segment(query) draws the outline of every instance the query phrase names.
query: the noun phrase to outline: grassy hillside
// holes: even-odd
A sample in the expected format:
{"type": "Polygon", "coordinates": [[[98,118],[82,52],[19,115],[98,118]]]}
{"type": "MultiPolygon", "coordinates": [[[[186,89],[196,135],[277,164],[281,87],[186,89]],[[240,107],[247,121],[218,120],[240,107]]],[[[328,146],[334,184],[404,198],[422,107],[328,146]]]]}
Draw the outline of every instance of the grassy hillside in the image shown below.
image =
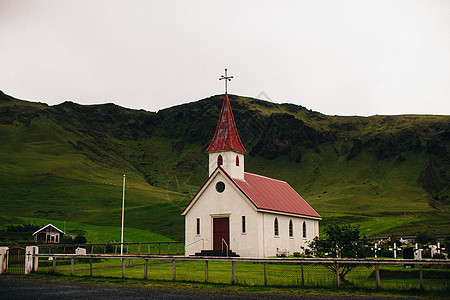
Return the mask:
{"type": "MultiPolygon", "coordinates": [[[[123,173],[127,175],[126,205],[126,227],[149,231],[148,239],[184,239],[184,220],[179,214],[207,177],[207,156],[204,152],[213,136],[222,101],[222,95],[163,110],[157,113],[122,108],[112,104],[84,106],[69,102],[54,106],[18,100],[0,93],[0,224],[17,224],[32,220],[42,225],[66,221],[68,233],[99,226],[118,227],[120,223],[123,173]]],[[[341,223],[359,224],[367,235],[402,234],[409,235],[424,231],[434,234],[450,234],[448,185],[450,126],[450,116],[394,116],[348,117],[327,116],[296,105],[286,104],[280,105],[249,98],[230,96],[231,102],[240,136],[249,153],[245,162],[247,171],[286,180],[325,218],[321,225],[341,223]]],[[[119,231],[117,238],[91,235],[92,241],[119,240],[119,231]]]]}

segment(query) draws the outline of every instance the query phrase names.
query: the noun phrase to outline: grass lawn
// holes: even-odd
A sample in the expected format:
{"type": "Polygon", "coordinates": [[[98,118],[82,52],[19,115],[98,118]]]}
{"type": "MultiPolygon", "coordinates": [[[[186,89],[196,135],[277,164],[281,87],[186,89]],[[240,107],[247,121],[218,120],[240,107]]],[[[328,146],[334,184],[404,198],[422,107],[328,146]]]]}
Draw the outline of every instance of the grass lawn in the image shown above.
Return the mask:
{"type": "MultiPolygon", "coordinates": [[[[66,222],[57,220],[34,218],[20,217],[26,222],[35,223],[41,226],[44,226],[50,223],[62,230],[66,230],[65,232],[69,234],[85,233],[85,236],[89,243],[97,243],[120,242],[121,234],[121,226],[108,226],[94,225],[76,222],[66,222]]],[[[126,227],[124,229],[124,242],[144,242],[167,241],[173,241],[173,240],[165,236],[141,229],[126,227]]]]}
{"type": "Polygon", "coordinates": [[[346,224],[350,225],[359,226],[361,234],[368,237],[375,236],[380,236],[380,233],[384,232],[392,228],[398,227],[402,225],[410,223],[424,220],[424,218],[420,218],[414,215],[405,217],[393,216],[379,216],[361,215],[357,215],[337,213],[322,213],[321,215],[323,219],[320,225],[320,237],[324,237],[324,230],[327,225],[339,225],[346,224]]]}
{"type": "MultiPolygon", "coordinates": [[[[405,269],[402,265],[389,265],[380,267],[381,281],[381,289],[377,290],[373,266],[361,266],[352,270],[346,277],[351,283],[341,283],[341,287],[337,290],[335,275],[322,265],[304,264],[303,269],[304,286],[302,282],[301,266],[297,264],[266,264],[267,284],[277,290],[281,287],[287,288],[300,287],[308,289],[318,289],[346,291],[359,291],[384,293],[389,292],[416,295],[420,293],[425,293],[439,295],[448,291],[448,285],[450,277],[450,269],[424,268],[424,291],[419,290],[419,277],[418,268],[405,269]]],[[[89,265],[88,261],[76,263],[75,270],[86,269],[82,271],[76,271],[74,277],[81,278],[90,278],[94,281],[102,280],[107,282],[113,279],[131,280],[137,280],[137,282],[160,281],[173,281],[173,268],[172,261],[149,260],[148,279],[144,281],[144,260],[133,260],[133,266],[129,266],[129,260],[124,261],[126,266],[125,279],[122,279],[122,262],[118,259],[108,259],[110,260],[93,263],[93,277],[90,277],[89,265]]],[[[264,287],[264,267],[263,263],[235,262],[235,285],[253,287],[254,290],[264,287]]],[[[176,262],[176,281],[182,282],[199,283],[205,282],[205,261],[186,261],[184,262],[176,262]]],[[[208,282],[214,284],[231,284],[231,262],[225,262],[209,261],[208,266],[208,282]]],[[[57,273],[70,275],[70,260],[57,261],[57,273]]],[[[51,262],[40,259],[39,272],[52,272],[51,262]]]]}

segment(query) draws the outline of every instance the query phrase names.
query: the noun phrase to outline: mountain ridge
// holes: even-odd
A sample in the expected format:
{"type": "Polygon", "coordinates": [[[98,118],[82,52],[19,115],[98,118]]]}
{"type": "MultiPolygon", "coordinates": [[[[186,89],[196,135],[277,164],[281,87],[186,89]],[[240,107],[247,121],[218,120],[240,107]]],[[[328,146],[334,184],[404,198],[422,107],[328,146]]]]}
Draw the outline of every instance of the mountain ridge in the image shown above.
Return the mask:
{"type": "MultiPolygon", "coordinates": [[[[249,154],[246,158],[246,170],[287,181],[318,211],[328,214],[358,214],[374,216],[412,214],[430,220],[433,214],[440,217],[435,231],[446,231],[449,203],[448,188],[450,117],[437,115],[360,116],[329,116],[292,104],[278,104],[251,98],[229,95],[239,134],[249,154]]],[[[67,101],[54,106],[21,100],[0,93],[0,127],[5,143],[0,149],[4,163],[3,186],[16,182],[27,182],[31,194],[38,193],[36,186],[51,182],[62,183],[75,180],[81,170],[89,169],[91,180],[97,180],[98,175],[131,172],[142,190],[151,189],[150,194],[170,191],[170,200],[151,196],[151,201],[163,211],[172,212],[183,208],[166,209],[165,205],[176,203],[180,207],[202,185],[207,176],[207,156],[204,152],[214,133],[224,95],[218,95],[154,112],[124,108],[114,104],[82,105],[67,101]],[[30,173],[22,162],[37,156],[37,152],[46,161],[32,161],[29,165],[38,165],[50,171],[44,173],[38,168],[30,173]],[[63,167],[58,167],[58,159],[67,154],[63,167]],[[20,166],[21,173],[13,167],[20,166]]],[[[0,204],[6,210],[11,199],[36,202],[41,196],[21,196],[8,191],[0,204]]],[[[28,217],[38,216],[38,209],[23,212],[17,207],[13,215],[28,217]]],[[[174,215],[164,215],[162,219],[173,219],[178,229],[182,227],[182,218],[174,215]]],[[[133,218],[141,229],[150,221],[140,221],[137,213],[133,218]]],[[[418,232],[424,223],[410,224],[413,231],[418,232]]],[[[155,232],[168,234],[163,222],[155,232]]],[[[386,232],[396,232],[403,227],[397,225],[386,232]]],[[[101,223],[102,212],[92,218],[101,223]]],[[[66,194],[76,200],[76,190],[66,194]]],[[[61,209],[61,213],[68,215],[67,208],[61,209]]],[[[180,239],[182,232],[171,236],[180,239]]],[[[135,208],[145,204],[137,202],[135,208]]],[[[44,216],[62,218],[52,214],[44,216]]],[[[77,211],[84,212],[80,206],[77,211]]]]}

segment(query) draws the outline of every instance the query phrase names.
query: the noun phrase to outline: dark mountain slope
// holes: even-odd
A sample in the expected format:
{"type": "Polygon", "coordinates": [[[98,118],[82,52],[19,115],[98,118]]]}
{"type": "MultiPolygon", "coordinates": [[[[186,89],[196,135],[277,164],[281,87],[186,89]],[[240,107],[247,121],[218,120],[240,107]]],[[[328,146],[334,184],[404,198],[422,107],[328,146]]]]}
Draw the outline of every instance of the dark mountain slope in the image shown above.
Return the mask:
{"type": "MultiPolygon", "coordinates": [[[[448,208],[450,117],[413,115],[358,117],[327,116],[293,104],[276,104],[255,99],[229,95],[240,136],[248,152],[245,163],[248,171],[288,181],[320,214],[360,214],[374,216],[413,215],[422,220],[412,229],[418,231],[429,218],[436,215],[446,219],[448,208]]],[[[14,206],[13,216],[38,216],[37,211],[50,211],[50,203],[38,202],[49,191],[41,187],[77,181],[80,189],[85,189],[87,183],[101,182],[121,173],[133,174],[139,189],[149,195],[151,203],[177,205],[175,211],[181,211],[186,200],[195,193],[207,177],[207,156],[204,152],[214,133],[223,98],[221,94],[202,100],[165,109],[156,113],[122,108],[113,104],[84,106],[69,102],[54,106],[18,100],[0,93],[0,132],[4,142],[0,147],[3,188],[15,183],[17,190],[6,192],[0,202],[2,209],[8,208],[12,199],[33,203],[34,208],[40,205],[43,209],[23,209],[14,206]],[[165,197],[163,190],[179,192],[165,197]]],[[[87,213],[83,207],[75,208],[59,203],[60,214],[45,215],[54,219],[85,212],[86,218],[76,217],[82,221],[89,222],[89,216],[102,223],[102,212],[87,213]]],[[[161,225],[152,231],[167,234],[164,224],[175,223],[182,229],[182,218],[170,209],[161,209],[161,213],[171,211],[171,216],[163,215],[161,225]]],[[[94,206],[106,208],[108,196],[104,190],[102,196],[90,197],[86,194],[86,200],[94,206]]],[[[55,192],[53,204],[58,203],[58,196],[77,200],[79,189],[67,190],[63,192],[55,192]]],[[[146,228],[150,223],[135,213],[136,228],[146,228]]],[[[440,225],[432,230],[442,232],[450,230],[437,221],[440,225]]],[[[397,223],[386,226],[395,233],[397,223]]],[[[144,203],[136,201],[134,211],[144,203]]]]}

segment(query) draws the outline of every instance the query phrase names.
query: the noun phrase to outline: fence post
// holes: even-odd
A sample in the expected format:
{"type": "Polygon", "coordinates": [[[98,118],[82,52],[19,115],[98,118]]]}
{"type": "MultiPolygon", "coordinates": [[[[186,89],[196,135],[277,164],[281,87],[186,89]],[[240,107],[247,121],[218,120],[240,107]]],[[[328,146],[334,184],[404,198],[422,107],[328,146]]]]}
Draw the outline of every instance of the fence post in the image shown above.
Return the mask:
{"type": "Polygon", "coordinates": [[[53,257],[53,262],[52,260],[53,266],[53,272],[56,272],[56,257],[53,257]]]}
{"type": "Polygon", "coordinates": [[[141,249],[141,244],[139,241],[138,248],[138,255],[140,255],[141,249]]]}
{"type": "Polygon", "coordinates": [[[170,255],[170,242],[168,242],[168,255],[170,255]]]}
{"type": "Polygon", "coordinates": [[[375,264],[375,270],[376,284],[377,288],[380,288],[380,277],[379,264],[375,264]]]}
{"type": "Polygon", "coordinates": [[[150,242],[148,245],[148,253],[150,256],[150,242]]]}
{"type": "Polygon", "coordinates": [[[71,261],[71,274],[73,277],[74,273],[74,259],[72,256],[71,261]]]}
{"type": "Polygon", "coordinates": [[[419,269],[420,285],[420,289],[423,290],[423,275],[422,264],[419,265],[419,269]]]}
{"type": "Polygon", "coordinates": [[[126,259],[122,258],[122,278],[126,277],[125,276],[125,260],[126,259]]]}
{"type": "Polygon", "coordinates": [[[177,256],[179,253],[179,242],[177,242],[177,256]]]}
{"type": "Polygon", "coordinates": [[[235,262],[233,259],[232,264],[232,271],[231,284],[234,284],[235,282],[235,262]]]}
{"type": "Polygon", "coordinates": [[[264,262],[264,285],[267,285],[267,271],[266,262],[264,262]]]}
{"type": "Polygon", "coordinates": [[[177,280],[176,279],[176,262],[177,261],[173,260],[173,281],[177,280]]]}
{"type": "Polygon", "coordinates": [[[208,280],[208,260],[205,260],[205,281],[207,284],[208,280]]]}
{"type": "Polygon", "coordinates": [[[115,246],[115,255],[117,255],[117,243],[115,246]]]}
{"type": "Polygon", "coordinates": [[[91,254],[93,254],[94,250],[93,252],[94,248],[94,245],[92,243],[91,248],[91,254]]]}
{"type": "Polygon", "coordinates": [[[339,265],[340,264],[336,263],[336,275],[337,287],[341,286],[340,285],[339,278],[339,265]]]}
{"type": "Polygon", "coordinates": [[[104,246],[104,254],[106,254],[106,243],[104,246]]]}
{"type": "Polygon", "coordinates": [[[127,254],[129,254],[129,244],[127,242],[127,254]]]}
{"type": "Polygon", "coordinates": [[[301,272],[302,286],[304,286],[304,273],[303,266],[303,262],[301,262],[301,272]]]}
{"type": "Polygon", "coordinates": [[[144,279],[147,279],[148,271],[148,259],[145,259],[144,268],[144,279]]]}
{"type": "Polygon", "coordinates": [[[94,275],[93,274],[93,260],[91,257],[90,262],[90,276],[94,275]]]}
{"type": "Polygon", "coordinates": [[[158,255],[162,254],[161,253],[161,244],[162,243],[158,242],[159,248],[158,255]]]}

